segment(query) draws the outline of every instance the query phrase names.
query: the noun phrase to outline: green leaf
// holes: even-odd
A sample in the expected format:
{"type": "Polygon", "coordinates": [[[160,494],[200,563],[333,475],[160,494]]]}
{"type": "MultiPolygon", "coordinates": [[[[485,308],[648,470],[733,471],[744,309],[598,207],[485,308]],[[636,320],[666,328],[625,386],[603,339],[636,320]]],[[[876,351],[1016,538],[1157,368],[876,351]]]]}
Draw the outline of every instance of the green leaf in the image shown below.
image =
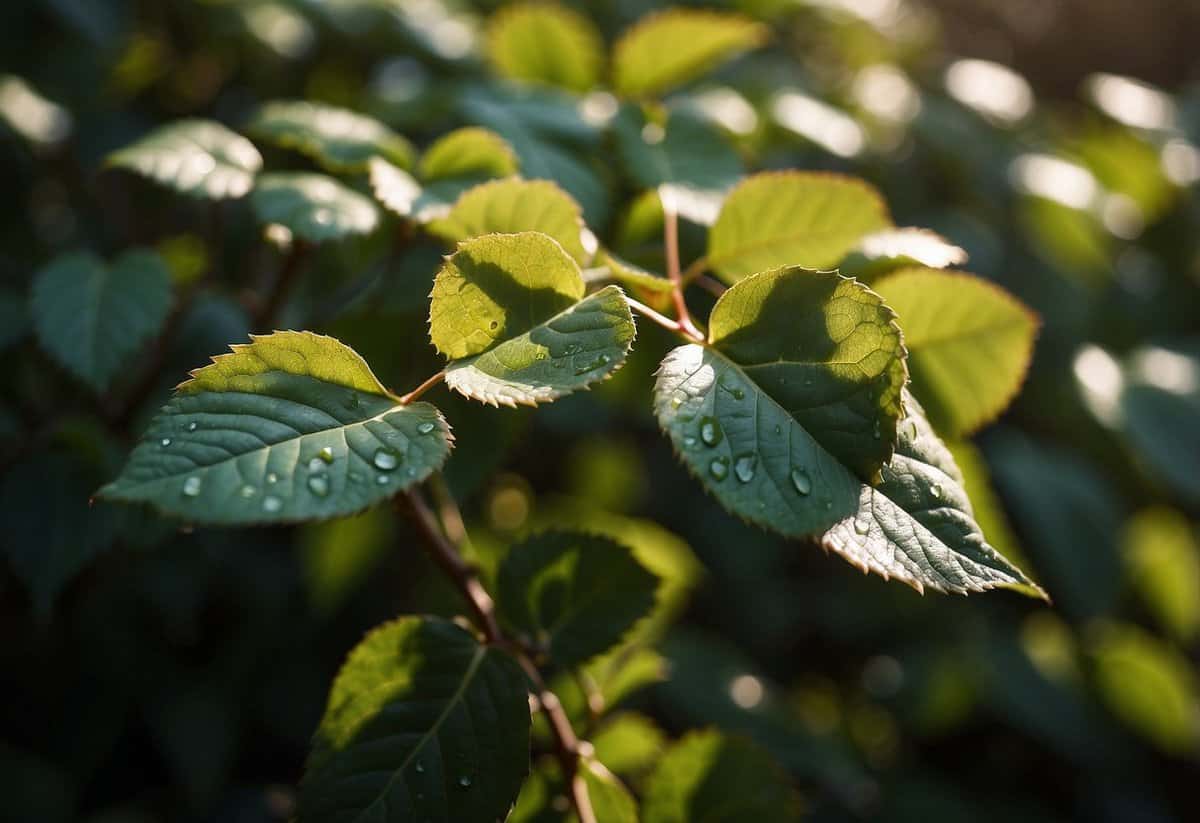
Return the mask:
{"type": "Polygon", "coordinates": [[[510,176],[517,173],[519,166],[513,149],[502,137],[487,129],[475,127],[454,130],[438,140],[426,150],[421,159],[418,170],[421,178],[427,182],[449,178],[466,178],[485,179],[510,176]]]}
{"type": "Polygon", "coordinates": [[[668,9],[647,16],[625,31],[614,46],[613,59],[614,88],[619,95],[641,97],[657,95],[698,78],[728,59],[763,44],[769,31],[763,25],[737,14],[681,9],[668,9]]]}
{"type": "MultiPolygon", "coordinates": [[[[567,800],[568,792],[563,783],[561,767],[555,759],[547,757],[540,759],[522,789],[517,805],[507,823],[578,823],[579,819],[567,800]]],[[[602,764],[593,757],[581,757],[578,773],[583,780],[595,819],[601,823],[638,823],[636,802],[619,780],[602,764]]]]}
{"type": "Polygon", "coordinates": [[[690,733],[671,747],[647,782],[642,811],[642,823],[691,823],[702,820],[706,823],[742,823],[753,820],[762,823],[790,823],[800,818],[799,799],[782,770],[767,753],[748,741],[726,736],[715,730],[690,733]]]}
{"type": "Polygon", "coordinates": [[[733,286],[719,299],[709,318],[709,343],[787,410],[825,449],[864,478],[871,478],[891,454],[898,420],[902,414],[901,392],[907,378],[904,343],[893,312],[871,289],[835,274],[792,267],[760,273],[733,286]]]}
{"type": "Polygon", "coordinates": [[[370,820],[379,823],[491,821],[507,817],[529,768],[529,713],[525,678],[514,661],[496,648],[480,645],[469,633],[444,619],[407,617],[388,623],[370,633],[350,655],[334,683],[324,717],[318,727],[299,793],[299,818],[307,823],[340,823],[353,820],[370,820]]]}
{"type": "Polygon", "coordinates": [[[231,524],[274,523],[324,519],[357,512],[425,479],[446,461],[451,443],[448,427],[435,406],[420,402],[404,406],[380,384],[361,357],[337,340],[307,332],[290,331],[255,337],[193,373],[150,425],[119,477],[99,491],[101,498],[146,503],[197,523],[231,524]]]}
{"type": "Polygon", "coordinates": [[[660,757],[667,744],[666,736],[649,717],[635,712],[621,712],[608,719],[592,737],[597,759],[618,774],[635,774],[648,770],[660,757]]]}
{"type": "Polygon", "coordinates": [[[567,532],[548,532],[529,539],[511,549],[502,561],[498,576],[498,608],[503,621],[547,649],[552,660],[565,667],[579,664],[615,646],[632,626],[649,613],[654,605],[658,579],[637,562],[628,548],[605,537],[567,532]]]}
{"type": "Polygon", "coordinates": [[[249,191],[262,164],[262,157],[252,143],[219,123],[207,120],[185,119],[163,126],[129,146],[111,154],[106,161],[107,166],[127,169],[192,197],[212,199],[240,198],[249,191]]]}
{"type": "Polygon", "coordinates": [[[998,287],[975,276],[918,268],[906,269],[885,278],[872,286],[897,313],[908,351],[913,393],[921,400],[934,427],[950,436],[970,433],[999,415],[1017,394],[1029,365],[1038,325],[1037,317],[1016,299],[998,287]]]}
{"type": "Polygon", "coordinates": [[[637,108],[627,105],[613,123],[619,152],[625,167],[636,183],[647,188],[657,188],[679,214],[698,224],[711,225],[716,218],[726,193],[741,179],[743,172],[741,160],[737,153],[716,128],[696,114],[685,110],[672,111],[662,125],[648,121],[637,108]]]}
{"type": "Polygon", "coordinates": [[[408,172],[379,157],[372,157],[368,163],[368,175],[374,196],[388,210],[402,217],[413,217],[422,223],[417,206],[423,193],[420,183],[408,172]]]}
{"type": "Polygon", "coordinates": [[[554,239],[578,263],[583,264],[590,256],[582,241],[584,226],[579,206],[569,195],[552,182],[545,180],[528,181],[515,178],[484,183],[466,191],[443,218],[434,221],[427,227],[430,232],[453,242],[495,233],[540,232],[554,239]]]}
{"type": "Polygon", "coordinates": [[[263,104],[247,127],[252,135],[285,148],[293,149],[313,159],[332,172],[364,172],[371,157],[378,156],[402,168],[411,168],[414,152],[408,141],[374,118],[346,109],[325,104],[303,101],[276,101],[263,104]]]}
{"type": "Polygon", "coordinates": [[[136,250],[125,253],[109,266],[90,252],[63,255],[38,272],[33,281],[30,309],[39,342],[59,363],[100,393],[105,391],[118,372],[128,365],[127,360],[161,329],[171,305],[170,271],[155,252],[136,250]]]}
{"type": "Polygon", "coordinates": [[[864,236],[839,266],[840,273],[863,280],[871,279],[901,268],[921,266],[936,269],[962,265],[968,259],[965,250],[932,231],[919,228],[898,228],[879,231],[864,236]]]}
{"type": "Polygon", "coordinates": [[[1127,523],[1123,537],[1123,550],[1131,582],[1148,609],[1170,636],[1182,644],[1191,643],[1200,633],[1200,547],[1191,524],[1182,514],[1164,507],[1155,507],[1140,512],[1127,523]]]}
{"type": "Polygon", "coordinates": [[[605,250],[601,250],[598,255],[597,263],[603,267],[602,271],[621,284],[631,288],[639,288],[662,294],[669,293],[672,289],[672,284],[666,277],[647,271],[624,260],[605,250]]]}
{"type": "Polygon", "coordinates": [[[319,174],[297,172],[264,174],[259,179],[249,199],[259,222],[283,224],[298,237],[314,243],[340,239],[350,235],[371,233],[379,223],[379,211],[371,200],[330,177],[319,174]]]}
{"type": "Polygon", "coordinates": [[[820,540],[825,549],[835,551],[860,569],[903,582],[922,593],[927,588],[941,592],[962,594],[1018,585],[1045,599],[1045,593],[987,542],[975,519],[959,472],[948,449],[934,433],[915,398],[906,397],[907,415],[901,422],[895,456],[883,467],[878,485],[861,485],[858,510],[828,530],[820,540]]]}
{"type": "Polygon", "coordinates": [[[708,265],[728,284],[754,273],[786,265],[799,265],[813,270],[835,266],[867,234],[891,227],[885,203],[872,187],[856,179],[833,174],[789,171],[760,173],[749,177],[729,194],[708,237],[708,265]]]}
{"type": "Polygon", "coordinates": [[[435,347],[453,362],[446,369],[447,385],[467,396],[495,405],[533,404],[551,401],[607,377],[623,364],[636,331],[625,297],[617,287],[609,287],[583,300],[584,283],[578,266],[553,239],[536,231],[510,235],[487,235],[463,242],[435,278],[431,306],[430,337],[435,347]]]}
{"type": "Polygon", "coordinates": [[[636,801],[619,779],[608,770],[603,764],[593,757],[581,758],[579,771],[583,778],[596,820],[608,823],[638,823],[639,818],[636,801]]]}
{"type": "Polygon", "coordinates": [[[583,388],[610,374],[623,362],[631,347],[636,330],[627,300],[619,287],[609,286],[573,305],[524,333],[504,340],[482,354],[450,363],[444,372],[447,386],[470,398],[494,405],[533,405],[554,400],[583,388]]]}
{"type": "Polygon", "coordinates": [[[603,67],[603,44],[599,33],[589,18],[569,8],[554,3],[539,2],[515,4],[503,7],[489,19],[487,34],[487,53],[490,61],[500,75],[510,79],[544,84],[578,92],[588,91],[598,83],[603,67]]]}

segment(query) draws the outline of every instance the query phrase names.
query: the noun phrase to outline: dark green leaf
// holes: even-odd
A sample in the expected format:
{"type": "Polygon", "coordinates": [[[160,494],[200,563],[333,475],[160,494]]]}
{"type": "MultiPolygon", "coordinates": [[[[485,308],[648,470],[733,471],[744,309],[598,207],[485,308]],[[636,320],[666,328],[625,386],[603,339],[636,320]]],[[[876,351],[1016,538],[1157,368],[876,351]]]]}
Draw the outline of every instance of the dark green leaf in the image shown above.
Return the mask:
{"type": "Polygon", "coordinates": [[[654,605],[658,578],[640,565],[627,548],[605,537],[551,531],[530,539],[510,549],[499,570],[498,603],[503,621],[547,648],[553,661],[567,667],[582,663],[616,645],[636,622],[647,615],[654,605]]]}
{"type": "Polygon", "coordinates": [[[263,105],[248,126],[250,134],[280,146],[298,151],[316,160],[328,170],[333,172],[364,171],[371,157],[378,156],[405,169],[412,167],[414,151],[408,141],[377,120],[350,110],[324,104],[304,101],[274,101],[263,105]]]}
{"type": "Polygon", "coordinates": [[[525,679],[516,663],[499,650],[481,645],[460,627],[441,619],[408,617],[388,623],[369,634],[351,654],[334,683],[324,717],[316,733],[299,794],[299,817],[307,823],[340,823],[357,819],[382,823],[491,821],[507,817],[529,768],[529,713],[525,679]]]}
{"type": "Polygon", "coordinates": [[[325,175],[299,172],[264,174],[259,178],[249,200],[260,222],[281,224],[298,237],[313,243],[339,239],[350,235],[371,233],[379,223],[378,209],[370,199],[325,175]]]}

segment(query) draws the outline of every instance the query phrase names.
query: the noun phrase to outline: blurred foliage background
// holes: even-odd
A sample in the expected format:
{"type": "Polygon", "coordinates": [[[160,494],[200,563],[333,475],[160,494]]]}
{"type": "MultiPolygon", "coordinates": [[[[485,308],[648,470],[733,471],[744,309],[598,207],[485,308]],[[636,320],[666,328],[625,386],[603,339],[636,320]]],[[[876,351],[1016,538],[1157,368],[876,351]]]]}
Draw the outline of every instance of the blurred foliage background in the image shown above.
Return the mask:
{"type": "MultiPolygon", "coordinates": [[[[921,595],[743,526],[718,508],[674,461],[649,412],[651,374],[671,340],[646,323],[629,364],[602,388],[536,411],[493,411],[438,393],[458,438],[447,479],[465,504],[480,555],[544,523],[569,521],[622,536],[660,559],[679,592],[680,617],[658,646],[664,678],[624,700],[628,725],[648,717],[671,734],[715,723],[767,746],[795,777],[811,820],[1194,820],[1200,744],[1200,209],[1200,77],[1195,3],[960,0],[742,0],[727,5],[772,23],[772,42],[675,97],[734,139],[746,168],[837,169],[863,176],[886,192],[898,225],[930,226],[970,252],[969,269],[1009,289],[1041,314],[1043,327],[1024,392],[1003,418],[955,449],[990,541],[1034,573],[1055,599],[1053,608],[1005,592],[967,599],[921,595]]],[[[388,511],[294,529],[192,530],[142,512],[87,505],[170,386],[250,330],[247,310],[280,261],[240,201],[213,206],[181,200],[121,172],[102,172],[104,156],[168,119],[196,114],[238,127],[263,99],[308,97],[372,113],[420,145],[461,124],[488,125],[511,142],[531,176],[552,176],[580,200],[590,225],[629,259],[661,266],[660,220],[610,157],[609,98],[507,87],[492,78],[482,54],[484,23],[499,3],[431,0],[16,0],[0,11],[0,367],[0,776],[7,818],[16,821],[283,821],[334,671],[366,629],[402,610],[453,613],[459,605],[388,511]],[[108,258],[133,245],[154,247],[169,261],[183,308],[162,354],[162,378],[137,405],[138,363],[102,398],[54,365],[31,338],[25,302],[32,274],[62,250],[91,249],[108,258]]],[[[284,326],[331,333],[362,352],[387,384],[404,390],[439,368],[425,335],[426,297],[442,248],[424,240],[394,257],[389,232],[320,250],[286,309],[284,326]]],[[[644,0],[577,2],[610,38],[653,6],[644,0]]],[[[684,225],[685,259],[702,253],[702,230],[684,225]]],[[[268,165],[305,167],[300,157],[273,150],[268,165]]]]}

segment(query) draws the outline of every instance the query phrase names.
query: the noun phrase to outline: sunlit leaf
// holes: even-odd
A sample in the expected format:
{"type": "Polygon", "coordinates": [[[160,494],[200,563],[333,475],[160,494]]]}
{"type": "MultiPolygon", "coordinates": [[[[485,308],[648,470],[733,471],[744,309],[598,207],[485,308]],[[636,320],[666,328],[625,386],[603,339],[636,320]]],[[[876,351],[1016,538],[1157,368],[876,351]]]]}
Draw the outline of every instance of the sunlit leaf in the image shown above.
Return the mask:
{"type": "Polygon", "coordinates": [[[247,127],[252,135],[285,148],[294,149],[317,161],[328,170],[335,172],[364,171],[371,157],[378,156],[404,169],[412,167],[414,151],[408,141],[374,118],[349,110],[325,104],[305,101],[275,101],[263,104],[247,127]]]}
{"type": "MultiPolygon", "coordinates": [[[[388,210],[402,217],[419,216],[413,213],[417,210],[417,204],[423,193],[420,183],[408,172],[379,157],[373,157],[368,162],[368,175],[374,196],[388,210]]],[[[448,209],[448,203],[442,210],[448,209]]]]}
{"type": "Polygon", "coordinates": [[[765,752],[750,742],[710,730],[691,733],[668,750],[647,782],[642,811],[642,823],[690,823],[701,820],[711,823],[744,823],[751,820],[766,823],[789,823],[800,820],[799,798],[779,765],[765,752]]]}
{"type": "Polygon", "coordinates": [[[995,285],[974,276],[914,267],[889,275],[872,286],[897,313],[908,351],[913,393],[920,399],[935,427],[949,435],[964,435],[1000,415],[1018,392],[1030,363],[1038,318],[1016,299],[995,285]]]}
{"type": "Polygon", "coordinates": [[[613,85],[618,94],[634,97],[657,95],[698,78],[728,59],[762,44],[767,36],[767,29],[761,24],[737,14],[686,9],[669,9],[646,16],[622,34],[613,49],[613,85]]]}
{"type": "Polygon", "coordinates": [[[449,178],[475,178],[480,180],[513,175],[518,171],[518,162],[510,145],[500,136],[489,130],[477,127],[469,127],[453,131],[440,138],[424,152],[418,165],[419,176],[426,182],[449,178]]]}
{"type": "Polygon", "coordinates": [[[159,331],[167,316],[171,303],[170,272],[158,254],[142,250],[128,251],[109,265],[90,253],[69,254],[58,258],[37,273],[33,283],[30,310],[39,343],[62,365],[98,392],[103,392],[122,369],[130,365],[128,359],[159,331]]]}
{"type": "Polygon", "coordinates": [[[835,265],[868,234],[892,226],[884,201],[873,188],[856,179],[830,174],[803,172],[768,172],[749,177],[729,194],[708,237],[708,265],[728,284],[754,273],[782,266],[796,265],[814,269],[828,268],[835,265]]]}
{"type": "Polygon", "coordinates": [[[669,293],[672,289],[671,281],[662,275],[653,273],[632,264],[620,258],[605,250],[600,250],[597,262],[603,267],[608,276],[625,286],[632,288],[639,288],[662,294],[669,293]]]}
{"type": "Polygon", "coordinates": [[[447,385],[469,397],[496,405],[534,404],[553,400],[607,377],[624,362],[636,331],[624,294],[614,285],[583,299],[584,283],[578,266],[553,239],[536,231],[510,235],[487,235],[460,243],[435,280],[431,306],[430,335],[435,347],[451,361],[446,371],[447,385]]]}
{"type": "Polygon", "coordinates": [[[370,576],[372,572],[393,548],[394,518],[387,508],[378,508],[354,517],[341,518],[311,525],[304,531],[300,541],[305,579],[313,608],[324,615],[330,613],[343,604],[370,576]]]}
{"type": "Polygon", "coordinates": [[[484,183],[466,191],[445,216],[431,223],[428,228],[430,232],[452,241],[458,241],[494,233],[540,232],[551,237],[579,263],[584,263],[589,256],[582,243],[583,223],[579,206],[570,196],[552,182],[544,180],[529,181],[515,178],[484,183]]]}
{"type": "Polygon", "coordinates": [[[111,154],[107,159],[107,165],[130,170],[189,196],[211,199],[240,198],[251,189],[255,177],[262,165],[262,157],[250,141],[214,121],[188,119],[174,122],[155,130],[131,145],[111,154]]]}
{"type": "Polygon", "coordinates": [[[514,4],[503,7],[489,19],[487,35],[487,53],[489,59],[500,75],[511,79],[545,84],[579,92],[588,90],[598,83],[603,66],[603,44],[599,33],[589,18],[567,7],[552,3],[539,2],[514,4]]]}
{"type": "Polygon", "coordinates": [[[306,332],[280,332],[255,338],[193,373],[151,423],[119,477],[97,494],[105,499],[149,503],[163,511],[195,522],[238,524],[315,520],[354,513],[421,481],[445,462],[451,445],[448,427],[436,408],[424,402],[404,406],[382,386],[359,355],[336,340],[306,332]]]}
{"type": "Polygon", "coordinates": [[[666,736],[647,716],[634,712],[621,712],[608,719],[592,737],[597,759],[618,774],[633,774],[645,771],[657,761],[666,746],[666,736]]]}
{"type": "Polygon", "coordinates": [[[532,639],[534,643],[546,647],[552,659],[566,667],[581,663],[615,646],[632,626],[653,609],[658,579],[635,560],[629,549],[605,537],[566,532],[548,532],[529,539],[511,549],[502,562],[498,577],[498,605],[503,621],[532,639]]]}
{"type": "Polygon", "coordinates": [[[880,276],[896,269],[920,266],[937,269],[961,265],[967,261],[967,251],[929,230],[912,227],[881,230],[864,236],[839,265],[839,271],[844,275],[866,280],[880,276]]]}
{"type": "Polygon", "coordinates": [[[1159,507],[1142,511],[1129,521],[1125,528],[1123,539],[1125,559],[1130,571],[1130,579],[1146,605],[1170,635],[1182,643],[1188,643],[1200,633],[1200,548],[1193,527],[1183,515],[1170,509],[1159,507]]]}
{"type": "Polygon", "coordinates": [[[339,823],[353,819],[395,823],[417,820],[456,823],[502,819],[509,813],[529,768],[529,714],[525,678],[514,661],[495,648],[481,645],[464,629],[441,619],[408,617],[388,623],[369,634],[350,655],[334,683],[324,717],[318,727],[299,792],[299,818],[314,823],[339,823]]]}
{"type": "Polygon", "coordinates": [[[297,172],[264,174],[258,180],[250,197],[251,204],[258,219],[264,223],[277,223],[286,227],[298,237],[314,243],[340,239],[350,235],[367,234],[375,229],[379,221],[378,209],[371,200],[330,177],[318,174],[297,172]]]}

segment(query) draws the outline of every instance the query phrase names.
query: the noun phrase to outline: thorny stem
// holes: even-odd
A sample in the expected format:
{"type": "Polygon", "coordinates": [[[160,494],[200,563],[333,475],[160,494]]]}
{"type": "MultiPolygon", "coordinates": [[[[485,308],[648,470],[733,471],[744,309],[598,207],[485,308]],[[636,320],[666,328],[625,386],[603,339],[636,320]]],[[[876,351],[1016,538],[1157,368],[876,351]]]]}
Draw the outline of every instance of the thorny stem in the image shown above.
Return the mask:
{"type": "Polygon", "coordinates": [[[581,823],[597,823],[584,780],[579,773],[580,755],[590,745],[579,741],[558,697],[550,690],[527,649],[519,642],[507,636],[499,626],[493,600],[481,583],[476,569],[462,558],[457,543],[467,537],[462,516],[441,479],[430,484],[439,501],[440,520],[417,490],[410,490],[396,500],[423,536],[428,554],[457,587],[465,599],[488,643],[504,649],[513,655],[528,677],[538,708],[545,714],[556,744],[556,752],[573,807],[581,823]]]}
{"type": "Polygon", "coordinates": [[[445,377],[445,371],[440,371],[427,379],[414,389],[408,393],[399,398],[401,405],[407,405],[414,401],[431,389],[441,383],[445,377]]]}
{"type": "Polygon", "coordinates": [[[703,336],[692,321],[683,292],[684,286],[680,270],[677,212],[671,198],[663,198],[664,226],[664,247],[666,259],[667,275],[672,284],[672,297],[680,329],[692,339],[702,340],[703,336]]]}

